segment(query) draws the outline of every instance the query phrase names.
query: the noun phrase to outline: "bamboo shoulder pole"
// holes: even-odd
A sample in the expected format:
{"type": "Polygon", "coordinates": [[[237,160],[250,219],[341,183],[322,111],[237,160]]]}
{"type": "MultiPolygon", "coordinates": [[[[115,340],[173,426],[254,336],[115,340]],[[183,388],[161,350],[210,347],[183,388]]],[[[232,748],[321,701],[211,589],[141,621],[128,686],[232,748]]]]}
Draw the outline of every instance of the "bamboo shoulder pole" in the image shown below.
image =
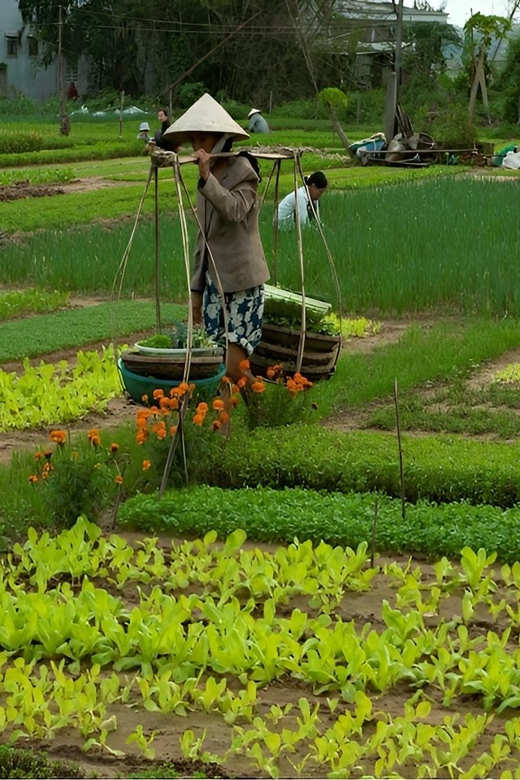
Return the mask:
{"type": "Polygon", "coordinates": [[[155,292],[156,314],[156,333],[162,333],[160,298],[160,279],[159,256],[159,193],[158,170],[156,167],[154,171],[155,179],[155,292]]]}
{"type": "Polygon", "coordinates": [[[295,201],[295,225],[296,229],[301,281],[302,311],[300,336],[298,350],[296,366],[296,372],[301,372],[305,345],[306,329],[305,281],[302,235],[299,212],[298,193],[298,184],[297,177],[299,156],[296,154],[294,159],[293,174],[295,201]]]}
{"type": "Polygon", "coordinates": [[[273,280],[275,287],[278,283],[278,259],[279,237],[278,205],[279,201],[279,183],[281,167],[281,161],[280,159],[275,162],[276,168],[276,172],[274,196],[274,206],[273,229],[273,280]]]}

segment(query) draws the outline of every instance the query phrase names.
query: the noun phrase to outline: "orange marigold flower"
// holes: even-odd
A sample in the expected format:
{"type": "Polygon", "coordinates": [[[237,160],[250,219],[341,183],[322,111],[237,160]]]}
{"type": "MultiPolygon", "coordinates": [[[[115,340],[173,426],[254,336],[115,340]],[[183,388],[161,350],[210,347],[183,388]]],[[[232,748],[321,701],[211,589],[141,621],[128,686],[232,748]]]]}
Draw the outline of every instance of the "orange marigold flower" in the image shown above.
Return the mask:
{"type": "Polygon", "coordinates": [[[262,380],[258,380],[253,383],[252,382],[251,388],[253,392],[259,394],[264,392],[266,388],[265,384],[262,380]]]}
{"type": "Polygon", "coordinates": [[[161,440],[167,437],[167,433],[165,428],[162,428],[157,431],[157,437],[160,441],[161,440]]]}
{"type": "Polygon", "coordinates": [[[160,406],[161,410],[166,411],[167,411],[171,408],[170,405],[170,399],[166,397],[162,397],[160,400],[160,406]]]}
{"type": "Polygon", "coordinates": [[[112,443],[110,446],[110,450],[111,454],[115,454],[117,453],[119,449],[119,445],[116,443],[112,443]]]}
{"type": "Polygon", "coordinates": [[[232,384],[232,380],[227,376],[223,376],[221,380],[221,383],[228,384],[232,384]]]}
{"type": "Polygon", "coordinates": [[[101,440],[99,434],[99,429],[95,428],[93,428],[89,430],[88,434],[88,438],[91,445],[95,447],[100,446],[101,442],[101,440]]]}
{"type": "Polygon", "coordinates": [[[29,478],[28,477],[30,483],[33,484],[39,481],[39,479],[37,475],[30,475],[29,478]]]}
{"type": "Polygon", "coordinates": [[[143,402],[144,403],[148,403],[148,401],[149,399],[147,394],[143,394],[141,399],[143,402]]]}
{"type": "Polygon", "coordinates": [[[153,390],[153,396],[154,400],[158,400],[162,398],[164,395],[163,389],[157,388],[153,390]]]}
{"type": "Polygon", "coordinates": [[[42,455],[42,453],[41,451],[37,451],[35,454],[35,459],[37,460],[41,459],[42,455]]]}
{"type": "Polygon", "coordinates": [[[50,462],[48,462],[44,464],[43,470],[43,474],[48,475],[54,468],[50,462]]]}
{"type": "Polygon", "coordinates": [[[177,431],[177,426],[171,426],[170,429],[170,434],[172,437],[175,436],[175,435],[177,431]]]}
{"type": "Polygon", "coordinates": [[[245,359],[240,362],[239,366],[239,370],[243,373],[244,373],[250,369],[250,361],[247,359],[245,359]]]}
{"type": "Polygon", "coordinates": [[[224,403],[222,399],[216,398],[218,399],[214,399],[212,406],[215,411],[220,411],[218,410],[224,409],[224,403]]]}
{"type": "Polygon", "coordinates": [[[115,482],[119,484],[122,484],[123,482],[123,478],[121,475],[117,475],[114,479],[115,482]]]}
{"type": "Polygon", "coordinates": [[[160,412],[159,408],[155,405],[154,405],[150,407],[150,410],[149,410],[151,414],[157,414],[160,412]]]}
{"type": "Polygon", "coordinates": [[[144,444],[147,441],[148,437],[148,432],[143,430],[139,430],[137,433],[136,438],[137,444],[140,445],[144,444]]]}
{"type": "Polygon", "coordinates": [[[178,410],[179,406],[178,398],[174,397],[170,399],[170,409],[173,410],[178,410]]]}
{"type": "Polygon", "coordinates": [[[238,405],[239,401],[238,397],[232,397],[230,400],[231,405],[234,407],[235,407],[238,405]]]}
{"type": "Polygon", "coordinates": [[[52,450],[49,449],[44,451],[44,457],[48,460],[50,460],[53,454],[52,450]]]}
{"type": "Polygon", "coordinates": [[[219,413],[219,417],[218,419],[221,423],[225,423],[226,422],[230,419],[229,415],[226,411],[222,411],[219,413]]]}
{"type": "Polygon", "coordinates": [[[191,383],[188,385],[188,389],[191,395],[195,391],[196,387],[197,386],[193,383],[191,383]]]}
{"type": "Polygon", "coordinates": [[[151,466],[152,465],[150,460],[146,460],[145,458],[142,463],[142,469],[143,471],[147,471],[151,466]]]}
{"type": "Polygon", "coordinates": [[[173,398],[178,396],[179,394],[179,392],[178,387],[174,387],[170,389],[170,397],[173,398]]]}
{"type": "Polygon", "coordinates": [[[237,385],[239,389],[243,388],[247,383],[248,381],[246,377],[243,377],[238,380],[237,385]]]}
{"type": "Polygon", "coordinates": [[[179,394],[184,394],[190,391],[190,386],[185,382],[181,382],[181,383],[178,387],[179,394]]]}
{"type": "Polygon", "coordinates": [[[201,402],[197,405],[196,409],[197,413],[207,414],[209,408],[207,403],[205,402],[201,402]]]}
{"type": "Polygon", "coordinates": [[[266,372],[267,376],[268,379],[273,380],[276,376],[276,372],[273,367],[268,367],[266,372]]]}
{"type": "Polygon", "coordinates": [[[67,437],[67,433],[62,430],[54,430],[50,432],[49,436],[52,441],[60,446],[63,446],[65,442],[67,437]]]}
{"type": "Polygon", "coordinates": [[[235,394],[239,393],[239,386],[238,388],[237,384],[232,384],[231,391],[234,395],[235,394]]]}
{"type": "Polygon", "coordinates": [[[202,426],[202,425],[204,421],[204,416],[198,413],[194,415],[193,419],[193,423],[198,426],[202,426]]]}
{"type": "Polygon", "coordinates": [[[219,420],[216,420],[213,422],[212,429],[214,432],[220,429],[222,424],[219,420]]]}

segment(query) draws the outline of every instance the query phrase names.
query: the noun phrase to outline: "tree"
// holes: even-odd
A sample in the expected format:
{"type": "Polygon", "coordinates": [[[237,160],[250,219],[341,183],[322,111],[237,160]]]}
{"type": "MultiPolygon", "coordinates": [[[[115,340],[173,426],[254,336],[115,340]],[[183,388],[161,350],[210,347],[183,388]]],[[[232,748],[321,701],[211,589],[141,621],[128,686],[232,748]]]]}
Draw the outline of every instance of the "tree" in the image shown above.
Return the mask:
{"type": "Polygon", "coordinates": [[[343,129],[337,116],[337,111],[347,107],[347,96],[340,89],[328,87],[322,90],[319,94],[319,98],[324,105],[329,115],[334,130],[338,136],[352,160],[357,160],[356,156],[350,147],[350,142],[343,129]]]}
{"type": "Polygon", "coordinates": [[[142,94],[151,87],[159,93],[219,43],[226,42],[190,74],[190,80],[203,83],[210,92],[252,103],[268,101],[271,91],[275,100],[295,99],[315,94],[314,82],[322,86],[331,78],[331,58],[316,55],[316,49],[326,35],[326,27],[331,17],[334,0],[196,0],[177,0],[169,4],[161,0],[18,0],[24,21],[35,28],[44,46],[42,61],[47,65],[55,58],[59,4],[63,9],[63,49],[70,63],[82,55],[88,58],[95,88],[111,88],[135,95],[142,94]],[[302,51],[302,39],[310,52],[313,67],[308,67],[302,51]],[[236,35],[229,35],[246,22],[236,35]]]}
{"type": "Polygon", "coordinates": [[[489,110],[485,66],[486,54],[494,38],[500,40],[505,37],[510,30],[512,25],[511,20],[504,17],[493,15],[484,15],[476,12],[466,23],[464,29],[469,39],[470,53],[473,69],[473,78],[470,95],[469,108],[470,122],[473,122],[478,91],[480,85],[483,102],[489,118],[489,110]],[[475,39],[476,33],[479,37],[478,43],[475,39]]]}
{"type": "Polygon", "coordinates": [[[446,47],[451,44],[460,44],[461,40],[458,32],[452,25],[437,23],[416,22],[406,24],[404,28],[404,42],[408,44],[403,53],[403,71],[413,74],[413,81],[430,82],[436,78],[438,74],[446,71],[446,47]]]}

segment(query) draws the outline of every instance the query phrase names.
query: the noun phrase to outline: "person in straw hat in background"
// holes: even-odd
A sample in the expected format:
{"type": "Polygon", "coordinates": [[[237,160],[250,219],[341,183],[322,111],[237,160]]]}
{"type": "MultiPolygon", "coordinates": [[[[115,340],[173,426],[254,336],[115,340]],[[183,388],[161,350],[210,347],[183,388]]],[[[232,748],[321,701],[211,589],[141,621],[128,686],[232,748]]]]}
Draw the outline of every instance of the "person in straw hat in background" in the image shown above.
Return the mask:
{"type": "Polygon", "coordinates": [[[264,117],[261,115],[261,111],[258,109],[252,108],[248,115],[249,123],[248,129],[250,133],[269,133],[270,129],[268,124],[264,117]]]}
{"type": "Polygon", "coordinates": [[[142,122],[139,128],[139,132],[136,136],[138,140],[141,140],[147,143],[151,140],[149,135],[150,129],[148,122],[142,122]]]}
{"type": "Polygon", "coordinates": [[[199,170],[197,197],[197,214],[200,225],[195,251],[195,268],[191,283],[193,319],[195,326],[201,326],[203,322],[208,335],[221,343],[225,340],[224,319],[219,288],[219,282],[223,289],[227,316],[226,373],[236,382],[243,376],[239,365],[251,355],[261,338],[264,297],[264,284],[270,277],[258,229],[258,185],[260,178],[256,159],[243,152],[236,156],[212,159],[211,155],[231,150],[232,141],[250,137],[209,94],[205,94],[171,125],[164,135],[164,140],[176,144],[191,143],[199,170]]]}

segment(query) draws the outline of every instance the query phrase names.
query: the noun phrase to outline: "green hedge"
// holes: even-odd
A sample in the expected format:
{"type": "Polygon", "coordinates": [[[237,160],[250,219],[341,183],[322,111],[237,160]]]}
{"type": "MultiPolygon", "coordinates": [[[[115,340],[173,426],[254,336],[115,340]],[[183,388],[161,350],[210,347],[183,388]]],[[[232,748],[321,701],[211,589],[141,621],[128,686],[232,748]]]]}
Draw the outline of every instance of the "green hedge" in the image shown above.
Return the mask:
{"type": "MultiPolygon", "coordinates": [[[[371,543],[375,498],[373,494],[325,494],[298,488],[279,491],[267,488],[227,491],[217,488],[200,487],[187,490],[167,492],[161,501],[155,496],[139,495],[129,500],[121,507],[119,519],[121,525],[148,532],[163,532],[180,535],[191,534],[202,536],[210,530],[217,530],[220,538],[224,538],[237,528],[242,528],[250,539],[265,542],[291,542],[296,536],[301,541],[309,539],[314,543],[324,540],[329,544],[356,547],[362,540],[371,543]]],[[[497,551],[500,561],[513,562],[520,557],[520,507],[504,511],[490,506],[475,507],[464,503],[437,505],[425,502],[407,506],[405,521],[401,516],[400,500],[379,496],[376,548],[381,551],[425,553],[432,555],[457,556],[465,545],[475,549],[484,547],[489,551],[497,551]]]]}
{"type": "MultiPolygon", "coordinates": [[[[218,486],[236,488],[260,485],[279,489],[300,486],[317,490],[348,492],[381,491],[391,496],[400,496],[397,440],[394,434],[367,432],[341,433],[310,425],[257,431],[253,434],[233,437],[222,459],[207,476],[207,482],[218,486]]],[[[483,503],[509,507],[520,501],[520,444],[471,441],[448,436],[426,437],[404,437],[403,443],[406,498],[413,502],[423,498],[438,502],[467,500],[474,504],[483,503]]]]}

